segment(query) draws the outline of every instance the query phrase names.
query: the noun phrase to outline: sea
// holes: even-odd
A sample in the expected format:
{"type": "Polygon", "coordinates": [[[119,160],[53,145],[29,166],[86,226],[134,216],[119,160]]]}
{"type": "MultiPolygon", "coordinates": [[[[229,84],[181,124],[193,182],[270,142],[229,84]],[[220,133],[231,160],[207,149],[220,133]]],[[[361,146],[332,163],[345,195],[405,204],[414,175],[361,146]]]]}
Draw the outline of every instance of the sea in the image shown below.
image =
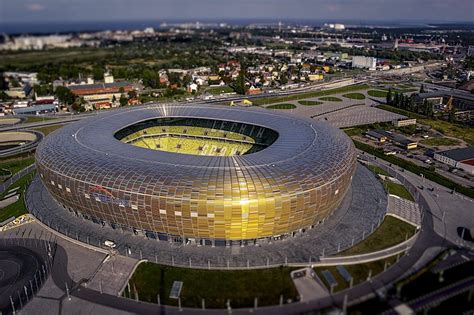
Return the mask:
{"type": "Polygon", "coordinates": [[[428,22],[420,22],[398,21],[394,22],[378,21],[354,21],[314,20],[294,19],[280,20],[258,19],[230,19],[226,20],[201,20],[197,21],[185,20],[151,20],[129,21],[78,21],[56,22],[31,22],[27,23],[11,22],[0,22],[0,33],[11,35],[26,34],[34,35],[58,33],[91,32],[109,30],[135,30],[150,27],[157,29],[164,25],[174,25],[186,23],[194,23],[198,22],[205,25],[211,25],[215,24],[217,26],[223,23],[236,26],[251,25],[276,25],[280,22],[284,25],[293,25],[320,26],[326,23],[342,23],[350,26],[386,28],[415,27],[421,27],[428,26],[428,22]]]}

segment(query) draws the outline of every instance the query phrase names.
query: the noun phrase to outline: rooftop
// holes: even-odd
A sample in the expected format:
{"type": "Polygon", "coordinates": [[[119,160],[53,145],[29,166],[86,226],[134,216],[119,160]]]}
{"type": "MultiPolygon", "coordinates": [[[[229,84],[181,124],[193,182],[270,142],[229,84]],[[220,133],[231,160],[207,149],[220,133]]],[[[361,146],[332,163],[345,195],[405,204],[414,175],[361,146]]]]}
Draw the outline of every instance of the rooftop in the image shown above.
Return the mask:
{"type": "Polygon", "coordinates": [[[437,153],[439,154],[447,157],[459,162],[466,160],[469,160],[474,159],[474,147],[468,147],[464,148],[461,148],[450,150],[439,152],[437,153]]]}

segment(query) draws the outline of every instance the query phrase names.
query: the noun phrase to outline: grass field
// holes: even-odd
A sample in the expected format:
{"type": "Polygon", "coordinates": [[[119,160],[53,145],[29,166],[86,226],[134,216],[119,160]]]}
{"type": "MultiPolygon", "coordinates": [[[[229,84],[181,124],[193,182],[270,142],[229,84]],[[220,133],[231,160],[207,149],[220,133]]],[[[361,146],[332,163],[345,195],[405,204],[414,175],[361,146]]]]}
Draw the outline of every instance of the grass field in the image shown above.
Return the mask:
{"type": "Polygon", "coordinates": [[[252,148],[254,144],[248,143],[242,143],[226,142],[222,140],[185,138],[183,137],[178,137],[163,136],[159,137],[152,137],[142,138],[139,140],[133,142],[133,145],[150,149],[184,154],[214,156],[231,156],[244,154],[252,148]]]}
{"type": "Polygon", "coordinates": [[[316,101],[302,100],[297,102],[301,105],[307,106],[311,106],[320,105],[324,103],[322,102],[316,101]]]}
{"type": "Polygon", "coordinates": [[[271,105],[265,108],[272,109],[295,109],[296,107],[296,105],[288,103],[282,103],[284,104],[279,104],[271,105]]]}
{"type": "Polygon", "coordinates": [[[160,295],[161,303],[169,305],[177,305],[177,300],[169,298],[171,288],[174,281],[182,281],[183,285],[180,297],[182,306],[191,307],[201,307],[201,300],[205,299],[206,308],[225,308],[228,298],[232,307],[252,307],[254,303],[254,298],[258,296],[258,306],[279,304],[281,294],[285,300],[296,300],[298,295],[290,276],[291,268],[283,267],[263,269],[259,270],[227,271],[204,270],[172,267],[147,262],[139,265],[130,280],[131,296],[126,288],[123,296],[134,298],[135,287],[140,300],[157,304],[157,296],[160,295]]]}
{"type": "Polygon", "coordinates": [[[420,124],[427,125],[436,130],[442,133],[447,136],[461,139],[468,143],[470,146],[474,146],[474,132],[472,131],[472,127],[462,125],[448,122],[443,120],[429,118],[423,115],[417,114],[388,105],[379,105],[378,108],[379,108],[406,116],[412,118],[416,118],[420,124]]]}
{"type": "Polygon", "coordinates": [[[388,91],[378,90],[369,90],[367,93],[369,96],[383,98],[387,96],[388,91]]]}
{"type": "Polygon", "coordinates": [[[219,86],[217,87],[211,87],[206,90],[209,94],[218,95],[222,93],[230,93],[235,91],[230,87],[228,86],[219,86]]]}
{"type": "MultiPolygon", "coordinates": [[[[380,260],[361,264],[349,265],[345,266],[345,268],[353,278],[353,286],[363,282],[367,281],[368,276],[370,271],[372,277],[384,271],[385,266],[387,263],[387,267],[394,264],[397,260],[397,256],[393,256],[385,259],[380,260]]],[[[350,287],[350,283],[346,282],[344,278],[340,275],[336,267],[337,266],[329,266],[327,267],[318,267],[314,268],[318,276],[328,289],[330,289],[329,285],[326,281],[321,272],[324,270],[328,270],[334,277],[338,284],[334,288],[334,292],[341,291],[350,287]]]]}
{"type": "Polygon", "coordinates": [[[114,55],[114,51],[111,49],[108,50],[100,48],[81,48],[61,49],[54,50],[54,49],[42,51],[14,52],[3,54],[0,60],[0,66],[20,67],[20,68],[31,65],[43,65],[49,63],[69,62],[73,59],[76,63],[100,60],[114,55]]]}
{"type": "Polygon", "coordinates": [[[331,89],[320,91],[309,92],[278,97],[271,97],[258,99],[254,101],[254,105],[263,105],[276,103],[288,101],[298,100],[317,97],[321,97],[328,96],[334,94],[345,93],[355,91],[365,90],[370,87],[366,84],[360,84],[356,85],[353,85],[339,88],[331,89]]]}
{"type": "Polygon", "coordinates": [[[450,146],[459,145],[461,142],[459,140],[450,138],[441,137],[439,138],[434,138],[424,139],[419,142],[422,143],[422,144],[430,146],[450,146]]]}
{"type": "Polygon", "coordinates": [[[348,94],[343,94],[343,97],[350,99],[362,100],[366,98],[364,94],[360,93],[346,93],[348,94]]]}
{"type": "Polygon", "coordinates": [[[24,194],[28,185],[31,181],[34,175],[34,172],[24,176],[17,181],[8,188],[1,196],[1,198],[8,194],[8,190],[18,187],[22,187],[18,191],[20,194],[19,199],[14,203],[4,208],[0,209],[0,223],[8,219],[13,216],[17,217],[28,212],[27,211],[24,201],[24,194]]]}
{"type": "Polygon", "coordinates": [[[49,126],[33,128],[33,130],[37,131],[42,132],[45,136],[58,129],[62,128],[65,125],[51,125],[53,126],[49,126]]]}
{"type": "Polygon", "coordinates": [[[391,182],[391,181],[386,180],[385,182],[384,180],[384,184],[390,194],[398,196],[402,198],[413,202],[415,201],[412,195],[411,194],[403,185],[391,182]]]}
{"type": "Polygon", "coordinates": [[[393,246],[405,241],[407,236],[410,237],[417,231],[415,227],[405,222],[391,216],[385,216],[385,218],[381,225],[369,236],[366,239],[352,247],[338,254],[337,256],[346,256],[369,253],[385,249],[393,246]]]}
{"type": "Polygon", "coordinates": [[[377,166],[373,165],[367,165],[367,168],[376,174],[378,174],[386,176],[390,176],[390,174],[381,168],[377,166]]]}
{"type": "Polygon", "coordinates": [[[337,97],[332,96],[328,96],[326,97],[321,97],[318,99],[322,101],[337,102],[342,102],[342,99],[337,97]]]}
{"type": "Polygon", "coordinates": [[[53,120],[57,118],[42,116],[28,116],[27,115],[25,123],[40,122],[49,120],[53,120]]]}
{"type": "Polygon", "coordinates": [[[12,175],[18,172],[28,166],[34,163],[34,158],[31,154],[27,154],[18,158],[9,158],[3,159],[0,163],[0,169],[7,169],[11,171],[12,175]]]}

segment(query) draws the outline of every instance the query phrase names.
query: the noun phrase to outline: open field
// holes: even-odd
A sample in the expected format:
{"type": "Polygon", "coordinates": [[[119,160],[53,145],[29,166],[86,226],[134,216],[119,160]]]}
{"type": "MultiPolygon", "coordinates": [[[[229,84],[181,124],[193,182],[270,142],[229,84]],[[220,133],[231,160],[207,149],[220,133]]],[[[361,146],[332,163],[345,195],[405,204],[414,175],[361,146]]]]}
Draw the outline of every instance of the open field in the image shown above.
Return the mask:
{"type": "Polygon", "coordinates": [[[343,97],[350,99],[362,100],[366,98],[364,94],[360,93],[346,93],[348,94],[343,94],[343,97]]]}
{"type": "Polygon", "coordinates": [[[335,102],[342,102],[342,99],[337,97],[332,96],[328,96],[326,97],[321,97],[318,99],[322,101],[335,102]]]}
{"type": "Polygon", "coordinates": [[[228,298],[232,307],[252,307],[254,303],[254,298],[258,297],[258,306],[279,304],[281,294],[285,300],[297,300],[297,293],[290,276],[291,268],[281,267],[257,270],[229,271],[205,270],[172,267],[147,262],[140,264],[130,280],[131,295],[126,289],[123,296],[135,298],[134,291],[138,292],[139,299],[156,304],[159,293],[162,304],[177,305],[177,300],[168,298],[174,281],[182,281],[183,285],[180,297],[182,306],[201,308],[202,299],[205,299],[206,308],[225,308],[228,298]]]}
{"type": "Polygon", "coordinates": [[[471,127],[466,126],[457,124],[442,120],[429,118],[423,115],[418,114],[414,113],[401,109],[388,105],[380,105],[376,107],[386,110],[403,115],[404,115],[410,118],[416,118],[419,123],[425,125],[429,126],[435,130],[440,132],[447,136],[461,139],[468,143],[470,146],[474,146],[474,133],[471,127]]]}
{"type": "Polygon", "coordinates": [[[419,142],[422,143],[422,144],[430,146],[452,146],[461,144],[461,142],[459,140],[450,138],[441,137],[439,138],[434,138],[424,139],[419,142]]]}
{"type": "Polygon", "coordinates": [[[30,65],[43,65],[49,63],[71,62],[72,59],[76,63],[98,60],[109,57],[114,55],[114,51],[100,48],[72,48],[67,50],[61,49],[53,49],[42,51],[18,52],[11,52],[2,54],[0,60],[0,67],[8,66],[13,67],[24,67],[30,65]]]}
{"type": "Polygon", "coordinates": [[[359,85],[354,85],[338,88],[320,91],[307,92],[298,94],[294,94],[286,96],[276,97],[272,97],[257,99],[254,102],[255,105],[262,105],[288,101],[298,100],[317,97],[321,97],[330,95],[350,92],[354,91],[365,90],[370,87],[366,84],[357,84],[359,85]]]}
{"type": "Polygon", "coordinates": [[[316,101],[302,100],[303,101],[299,101],[297,102],[301,105],[307,106],[311,106],[320,105],[324,103],[322,102],[316,101]]]}
{"type": "Polygon", "coordinates": [[[274,109],[295,109],[296,107],[296,105],[288,103],[282,103],[284,104],[279,104],[271,105],[265,108],[274,109]]]}
{"type": "Polygon", "coordinates": [[[337,256],[346,256],[369,253],[385,249],[398,244],[415,234],[416,228],[409,224],[391,216],[385,216],[384,220],[380,226],[369,236],[366,239],[352,247],[338,254],[337,256]]]}

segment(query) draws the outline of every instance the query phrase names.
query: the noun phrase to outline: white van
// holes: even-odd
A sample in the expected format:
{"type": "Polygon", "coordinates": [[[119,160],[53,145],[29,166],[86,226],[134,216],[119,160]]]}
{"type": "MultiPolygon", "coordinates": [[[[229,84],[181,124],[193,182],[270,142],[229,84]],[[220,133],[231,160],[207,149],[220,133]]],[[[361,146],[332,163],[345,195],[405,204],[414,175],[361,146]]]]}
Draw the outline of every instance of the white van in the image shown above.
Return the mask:
{"type": "Polygon", "coordinates": [[[116,243],[110,240],[105,240],[104,243],[104,245],[111,248],[115,248],[116,247],[116,243]]]}

